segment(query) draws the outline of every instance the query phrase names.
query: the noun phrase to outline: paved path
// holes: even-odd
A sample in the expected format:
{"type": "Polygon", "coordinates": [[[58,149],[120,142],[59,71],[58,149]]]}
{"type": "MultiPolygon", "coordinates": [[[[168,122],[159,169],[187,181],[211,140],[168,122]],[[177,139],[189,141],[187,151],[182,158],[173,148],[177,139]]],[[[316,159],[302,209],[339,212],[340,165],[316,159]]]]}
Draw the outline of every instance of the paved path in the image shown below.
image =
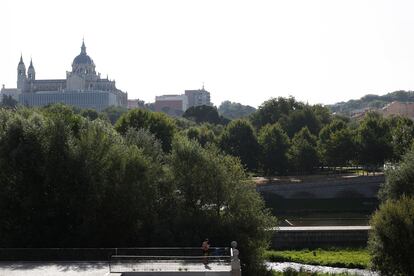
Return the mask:
{"type": "Polygon", "coordinates": [[[109,267],[107,262],[55,262],[51,263],[43,262],[0,262],[0,276],[110,276],[119,276],[121,274],[109,273],[109,267]]]}
{"type": "Polygon", "coordinates": [[[122,272],[146,271],[147,272],[160,272],[164,273],[173,272],[192,272],[219,275],[227,275],[231,269],[230,264],[220,263],[211,263],[207,265],[200,263],[165,262],[164,262],[161,261],[157,262],[136,262],[116,264],[112,264],[112,270],[116,273],[109,273],[109,266],[108,262],[0,262],[0,276],[120,276],[122,272]]]}
{"type": "Polygon", "coordinates": [[[164,261],[160,261],[142,262],[122,262],[118,264],[114,261],[111,265],[111,271],[116,272],[181,272],[202,272],[206,273],[219,272],[231,272],[231,267],[229,263],[212,262],[205,265],[201,262],[178,262],[164,261]]]}

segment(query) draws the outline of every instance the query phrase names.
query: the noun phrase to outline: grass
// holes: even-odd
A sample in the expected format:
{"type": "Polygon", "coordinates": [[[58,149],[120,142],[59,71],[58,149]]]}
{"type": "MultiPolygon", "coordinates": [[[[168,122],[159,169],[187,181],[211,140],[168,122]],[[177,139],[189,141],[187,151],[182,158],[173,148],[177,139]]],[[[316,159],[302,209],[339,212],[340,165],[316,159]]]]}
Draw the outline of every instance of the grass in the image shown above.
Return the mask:
{"type": "Polygon", "coordinates": [[[295,262],[305,264],[318,265],[347,268],[360,268],[367,269],[370,261],[369,252],[365,249],[329,249],[325,250],[323,249],[309,250],[305,249],[305,250],[271,251],[267,251],[265,255],[266,260],[273,262],[295,262]]]}
{"type": "Polygon", "coordinates": [[[354,274],[344,273],[324,273],[312,272],[302,271],[304,270],[298,271],[291,270],[287,270],[283,272],[272,272],[272,276],[350,276],[354,274]]]}

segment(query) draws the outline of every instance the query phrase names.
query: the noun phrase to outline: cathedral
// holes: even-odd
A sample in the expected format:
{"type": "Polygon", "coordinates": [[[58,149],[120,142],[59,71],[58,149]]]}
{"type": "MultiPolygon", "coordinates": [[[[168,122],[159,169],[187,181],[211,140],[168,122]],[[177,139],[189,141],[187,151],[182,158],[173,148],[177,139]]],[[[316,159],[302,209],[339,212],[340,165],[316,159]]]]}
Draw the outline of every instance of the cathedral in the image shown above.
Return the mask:
{"type": "Polygon", "coordinates": [[[7,89],[3,87],[2,92],[3,95],[13,96],[20,104],[28,106],[42,106],[55,103],[62,103],[81,108],[91,108],[99,111],[110,106],[118,106],[127,107],[127,93],[116,88],[115,81],[112,81],[107,78],[102,79],[99,73],[95,72],[95,65],[91,57],[87,54],[85,44],[83,40],[80,54],[73,59],[72,66],[72,71],[66,73],[66,79],[52,79],[36,80],[36,72],[32,60],[27,70],[22,57],[20,59],[17,70],[17,89],[7,89]]]}

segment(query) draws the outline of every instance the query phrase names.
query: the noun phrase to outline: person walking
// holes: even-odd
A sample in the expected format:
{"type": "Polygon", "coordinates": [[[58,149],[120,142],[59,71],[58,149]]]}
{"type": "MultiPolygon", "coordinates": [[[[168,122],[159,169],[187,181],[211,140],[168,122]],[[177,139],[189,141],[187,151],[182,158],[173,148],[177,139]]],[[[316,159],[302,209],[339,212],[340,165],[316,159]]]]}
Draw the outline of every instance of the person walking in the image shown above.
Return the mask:
{"type": "Polygon", "coordinates": [[[209,240],[207,237],[203,242],[201,248],[203,252],[203,257],[204,255],[203,262],[206,266],[208,262],[209,249],[210,247],[209,240]]]}

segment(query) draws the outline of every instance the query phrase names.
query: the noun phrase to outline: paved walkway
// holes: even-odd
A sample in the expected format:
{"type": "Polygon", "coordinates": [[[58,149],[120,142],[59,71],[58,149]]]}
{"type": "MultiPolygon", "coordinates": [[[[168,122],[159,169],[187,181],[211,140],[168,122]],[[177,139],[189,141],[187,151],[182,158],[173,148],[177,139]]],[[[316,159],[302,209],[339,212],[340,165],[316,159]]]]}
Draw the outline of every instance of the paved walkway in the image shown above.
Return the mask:
{"type": "Polygon", "coordinates": [[[114,272],[178,272],[202,272],[206,273],[217,272],[231,272],[231,266],[227,263],[212,262],[205,265],[201,262],[193,263],[195,262],[181,262],[161,261],[141,262],[134,262],[126,263],[128,262],[114,263],[111,264],[111,271],[114,272]]]}
{"type": "Polygon", "coordinates": [[[223,275],[227,275],[231,269],[231,265],[224,263],[212,263],[205,265],[202,263],[166,262],[161,261],[157,262],[133,262],[129,263],[112,264],[112,274],[110,271],[108,262],[0,262],[0,276],[120,276],[122,272],[161,272],[164,274],[170,272],[190,272],[223,275]]]}
{"type": "Polygon", "coordinates": [[[109,273],[109,266],[107,262],[55,262],[51,263],[43,262],[0,262],[0,276],[110,276],[119,276],[121,274],[109,273]]]}

